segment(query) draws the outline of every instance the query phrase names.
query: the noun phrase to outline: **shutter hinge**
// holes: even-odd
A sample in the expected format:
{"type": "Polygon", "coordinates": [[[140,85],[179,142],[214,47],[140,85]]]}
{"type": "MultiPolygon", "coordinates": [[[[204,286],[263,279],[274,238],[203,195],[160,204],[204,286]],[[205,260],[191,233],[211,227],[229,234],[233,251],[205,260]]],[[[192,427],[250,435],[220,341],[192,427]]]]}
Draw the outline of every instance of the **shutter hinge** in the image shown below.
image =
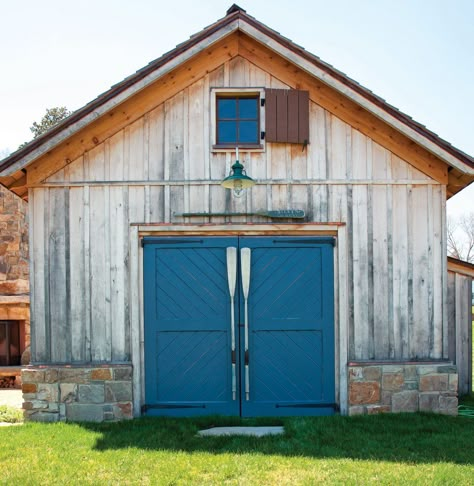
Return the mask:
{"type": "Polygon", "coordinates": [[[261,98],[260,101],[261,107],[264,107],[265,105],[265,98],[261,98]]]}
{"type": "Polygon", "coordinates": [[[265,131],[261,131],[261,135],[260,133],[261,140],[264,140],[265,138],[265,131]]]}

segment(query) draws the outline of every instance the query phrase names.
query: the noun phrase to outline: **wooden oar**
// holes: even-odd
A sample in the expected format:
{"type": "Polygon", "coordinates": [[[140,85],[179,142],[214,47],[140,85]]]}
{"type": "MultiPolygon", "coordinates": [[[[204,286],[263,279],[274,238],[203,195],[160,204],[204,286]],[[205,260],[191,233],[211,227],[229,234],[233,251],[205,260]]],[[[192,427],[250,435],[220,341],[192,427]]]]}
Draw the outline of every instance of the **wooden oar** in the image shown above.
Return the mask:
{"type": "Polygon", "coordinates": [[[206,212],[202,212],[174,213],[174,216],[191,217],[215,217],[238,216],[259,216],[278,219],[301,219],[305,217],[305,211],[296,209],[287,209],[285,210],[277,210],[259,211],[246,213],[240,212],[231,213],[219,212],[214,213],[206,212]]]}
{"type": "Polygon", "coordinates": [[[241,266],[242,284],[244,299],[244,332],[245,330],[244,339],[244,348],[245,354],[244,358],[245,368],[245,390],[246,400],[249,400],[249,393],[250,389],[249,378],[249,343],[248,332],[249,328],[248,315],[248,299],[250,282],[251,252],[250,248],[241,248],[241,266]]]}
{"type": "Polygon", "coordinates": [[[229,247],[226,249],[227,263],[227,268],[228,284],[230,296],[231,310],[231,352],[232,374],[232,399],[236,401],[236,361],[235,338],[235,331],[234,300],[236,283],[237,263],[237,247],[229,247]]]}

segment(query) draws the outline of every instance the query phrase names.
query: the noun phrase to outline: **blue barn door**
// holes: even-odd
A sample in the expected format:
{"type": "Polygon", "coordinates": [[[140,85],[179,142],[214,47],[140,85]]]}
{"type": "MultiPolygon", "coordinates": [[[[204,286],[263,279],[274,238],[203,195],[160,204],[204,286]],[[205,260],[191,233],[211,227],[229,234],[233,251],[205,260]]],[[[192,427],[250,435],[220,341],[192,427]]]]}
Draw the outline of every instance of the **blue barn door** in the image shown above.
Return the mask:
{"type": "Polygon", "coordinates": [[[332,239],[324,238],[268,237],[213,237],[153,238],[144,238],[145,360],[145,413],[152,415],[188,416],[213,414],[251,416],[322,415],[333,413],[335,398],[334,368],[333,263],[332,239]],[[232,248],[236,259],[236,274],[234,299],[228,277],[229,261],[228,248],[232,248]]]}
{"type": "MultiPolygon", "coordinates": [[[[240,248],[250,248],[251,264],[248,306],[248,400],[246,394],[242,398],[242,416],[328,415],[333,413],[335,404],[334,353],[333,246],[332,239],[283,237],[273,238],[261,238],[241,237],[240,248]]],[[[241,352],[241,360],[245,363],[245,351],[241,352]]],[[[245,307],[240,311],[245,315],[245,307]]]]}

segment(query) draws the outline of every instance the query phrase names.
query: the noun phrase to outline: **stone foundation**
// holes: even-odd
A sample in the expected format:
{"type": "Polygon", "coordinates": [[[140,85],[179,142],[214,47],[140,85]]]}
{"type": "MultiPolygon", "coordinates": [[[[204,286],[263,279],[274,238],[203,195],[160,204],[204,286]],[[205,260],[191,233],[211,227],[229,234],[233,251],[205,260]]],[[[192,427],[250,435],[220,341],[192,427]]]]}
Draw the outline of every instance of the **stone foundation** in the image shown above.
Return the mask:
{"type": "Polygon", "coordinates": [[[53,366],[32,366],[22,369],[22,375],[23,407],[25,420],[46,422],[69,421],[90,421],[97,422],[129,419],[133,417],[132,394],[132,365],[108,365],[92,367],[51,365],[53,366]]]}
{"type": "Polygon", "coordinates": [[[350,363],[348,368],[349,374],[349,415],[382,413],[387,412],[430,412],[453,415],[457,415],[458,400],[457,396],[458,386],[458,379],[457,368],[451,364],[402,363],[398,364],[392,364],[378,363],[370,364],[366,363],[350,363]]]}

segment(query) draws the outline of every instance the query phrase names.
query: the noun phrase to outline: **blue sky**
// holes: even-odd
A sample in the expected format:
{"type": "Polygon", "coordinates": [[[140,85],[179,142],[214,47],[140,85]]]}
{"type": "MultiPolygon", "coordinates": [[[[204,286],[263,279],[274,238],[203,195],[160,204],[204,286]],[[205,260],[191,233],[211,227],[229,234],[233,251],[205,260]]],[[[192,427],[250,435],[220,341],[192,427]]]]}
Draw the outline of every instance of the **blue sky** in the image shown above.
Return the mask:
{"type": "MultiPolygon", "coordinates": [[[[342,71],[465,152],[474,154],[473,86],[474,72],[474,2],[470,0],[357,0],[310,1],[296,0],[242,0],[237,3],[251,15],[342,71]]],[[[79,108],[114,84],[224,15],[232,3],[215,0],[165,2],[158,0],[83,0],[76,2],[53,0],[12,2],[1,0],[0,56],[2,67],[0,82],[0,154],[4,155],[32,137],[29,128],[33,121],[40,119],[48,107],[65,105],[71,110],[79,108]]],[[[448,202],[449,213],[457,215],[474,209],[474,184],[448,202]]]]}

